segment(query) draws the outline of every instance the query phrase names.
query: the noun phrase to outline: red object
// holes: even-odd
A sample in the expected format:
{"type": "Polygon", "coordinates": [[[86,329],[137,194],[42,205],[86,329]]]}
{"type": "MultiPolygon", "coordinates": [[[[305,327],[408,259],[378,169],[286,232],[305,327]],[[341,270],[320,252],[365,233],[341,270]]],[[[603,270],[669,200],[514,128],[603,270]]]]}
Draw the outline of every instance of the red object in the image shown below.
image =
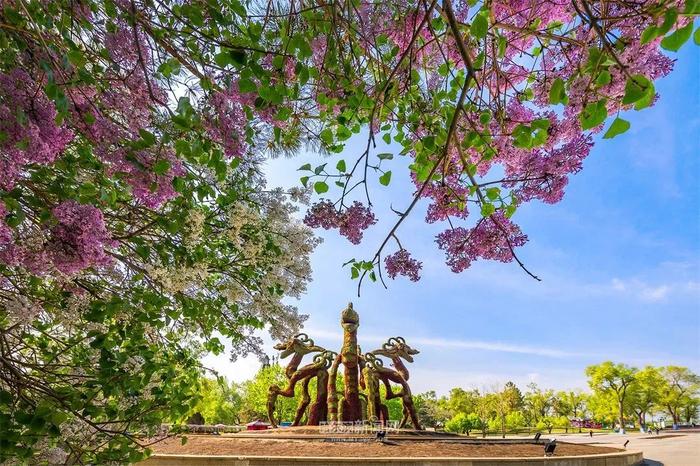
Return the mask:
{"type": "Polygon", "coordinates": [[[572,427],[591,428],[600,429],[602,428],[602,424],[588,419],[573,419],[570,421],[572,427]]]}
{"type": "Polygon", "coordinates": [[[246,425],[246,430],[266,430],[269,428],[269,424],[259,420],[258,420],[251,422],[246,425]]]}

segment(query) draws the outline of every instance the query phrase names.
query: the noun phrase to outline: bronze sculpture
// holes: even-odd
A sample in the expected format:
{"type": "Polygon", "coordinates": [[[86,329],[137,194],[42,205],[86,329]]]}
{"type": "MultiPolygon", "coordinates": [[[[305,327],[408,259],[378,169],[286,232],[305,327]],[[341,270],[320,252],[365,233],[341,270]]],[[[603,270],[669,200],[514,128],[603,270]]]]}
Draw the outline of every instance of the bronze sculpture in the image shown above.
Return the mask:
{"type": "Polygon", "coordinates": [[[315,377],[317,390],[315,401],[309,409],[306,425],[317,425],[324,421],[354,422],[368,420],[377,421],[385,425],[389,420],[388,408],[381,400],[380,382],[385,386],[385,399],[401,398],[404,412],[399,427],[405,427],[410,419],[415,429],[421,429],[408,383],[409,373],[403,361],[411,362],[418,351],[410,347],[402,337],[392,337],[378,349],[362,354],[357,341],[357,330],[359,326],[359,316],[350,302],[346,309],[342,310],[340,323],[343,328],[343,343],[340,353],[335,353],[318,346],[305,334],[299,334],[274,347],[281,351],[280,358],[293,356],[285,372],[289,381],[284,390],[274,385],[269,388],[267,405],[269,422],[276,427],[274,412],[277,396],[293,397],[296,384],[302,382],[302,398],[298,404],[293,426],[299,425],[310,403],[309,384],[315,377]],[[343,392],[341,401],[336,385],[337,373],[341,363],[343,367],[343,392]],[[303,357],[308,354],[314,354],[313,362],[299,368],[303,357]],[[381,356],[390,359],[394,369],[385,366],[381,356]],[[392,383],[401,387],[395,392],[392,387],[392,383]]]}

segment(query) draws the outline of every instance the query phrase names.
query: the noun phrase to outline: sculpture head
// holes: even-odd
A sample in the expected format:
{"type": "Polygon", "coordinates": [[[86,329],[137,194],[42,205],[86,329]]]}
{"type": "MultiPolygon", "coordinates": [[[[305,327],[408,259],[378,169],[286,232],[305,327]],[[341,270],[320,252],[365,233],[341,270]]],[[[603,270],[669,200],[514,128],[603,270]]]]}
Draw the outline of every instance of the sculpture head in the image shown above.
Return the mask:
{"type": "Polygon", "coordinates": [[[347,307],[342,311],[341,316],[341,326],[348,332],[355,332],[359,326],[359,315],[353,308],[352,303],[349,303],[347,307]]]}
{"type": "Polygon", "coordinates": [[[285,341],[274,345],[275,349],[281,352],[280,358],[283,359],[293,354],[301,354],[303,355],[312,352],[323,351],[322,348],[315,346],[314,341],[308,337],[305,333],[300,333],[285,341]]]}
{"type": "Polygon", "coordinates": [[[391,357],[399,357],[404,359],[409,362],[413,362],[413,355],[419,354],[418,350],[414,349],[408,345],[403,337],[391,337],[387,342],[383,344],[382,349],[374,352],[375,354],[379,354],[391,357]]]}

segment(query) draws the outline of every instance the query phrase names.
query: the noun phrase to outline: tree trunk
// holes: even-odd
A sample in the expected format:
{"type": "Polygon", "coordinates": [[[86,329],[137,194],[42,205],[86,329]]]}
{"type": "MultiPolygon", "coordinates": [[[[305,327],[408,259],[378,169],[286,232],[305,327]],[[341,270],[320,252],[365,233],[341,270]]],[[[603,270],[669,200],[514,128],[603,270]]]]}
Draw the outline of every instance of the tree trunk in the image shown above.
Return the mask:
{"type": "Polygon", "coordinates": [[[674,426],[677,426],[679,423],[679,419],[680,417],[677,410],[674,410],[672,406],[668,405],[667,407],[669,411],[670,415],[671,414],[674,426]]]}
{"type": "Polygon", "coordinates": [[[623,399],[620,399],[619,404],[619,421],[620,429],[619,433],[621,434],[625,434],[624,415],[624,410],[623,399]]]}

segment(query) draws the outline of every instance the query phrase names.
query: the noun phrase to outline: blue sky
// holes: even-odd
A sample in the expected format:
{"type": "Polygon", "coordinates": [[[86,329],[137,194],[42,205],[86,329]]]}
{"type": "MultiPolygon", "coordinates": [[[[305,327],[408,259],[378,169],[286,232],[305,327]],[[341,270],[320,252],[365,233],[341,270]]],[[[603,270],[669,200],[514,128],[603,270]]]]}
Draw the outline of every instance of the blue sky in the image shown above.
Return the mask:
{"type": "MultiPolygon", "coordinates": [[[[369,259],[397,217],[389,211],[390,202],[399,211],[408,205],[412,191],[404,161],[399,157],[390,162],[394,176],[390,187],[372,186],[371,194],[380,221],[366,232],[363,244],[355,247],[335,232],[318,231],[325,241],[312,256],[314,275],[307,294],[296,305],[310,316],[305,329],[320,344],[333,350],[340,346],[339,311],[351,300],[362,317],[358,338],[364,350],[372,350],[388,337],[400,335],[421,352],[410,369],[414,393],[432,389],[444,394],[452,387],[489,389],[511,380],[523,387],[531,381],[550,388],[585,388],[584,367],[608,359],[638,366],[680,364],[700,373],[700,114],[700,48],[690,45],[681,50],[673,73],[655,84],[661,98],[653,108],[624,115],[632,124],[630,131],[612,140],[598,140],[580,173],[572,178],[564,200],[555,206],[534,203],[521,207],[514,218],[531,239],[519,252],[520,258],[544,281],[535,283],[514,264],[478,262],[461,274],[451,273],[433,239],[445,226],[424,224],[425,203],[402,226],[398,234],[404,246],[423,263],[422,280],[417,284],[401,278],[389,282],[389,289],[367,282],[357,298],[356,283],[341,266],[349,258],[369,259]]],[[[295,170],[307,161],[318,164],[317,156],[310,155],[268,162],[269,186],[294,186],[301,174],[295,170]]],[[[253,358],[231,363],[223,356],[206,358],[205,363],[237,382],[251,376],[259,365],[253,358]]],[[[343,157],[349,161],[365,148],[361,138],[349,144],[343,157]]],[[[333,167],[336,157],[327,160],[333,167]]]]}

